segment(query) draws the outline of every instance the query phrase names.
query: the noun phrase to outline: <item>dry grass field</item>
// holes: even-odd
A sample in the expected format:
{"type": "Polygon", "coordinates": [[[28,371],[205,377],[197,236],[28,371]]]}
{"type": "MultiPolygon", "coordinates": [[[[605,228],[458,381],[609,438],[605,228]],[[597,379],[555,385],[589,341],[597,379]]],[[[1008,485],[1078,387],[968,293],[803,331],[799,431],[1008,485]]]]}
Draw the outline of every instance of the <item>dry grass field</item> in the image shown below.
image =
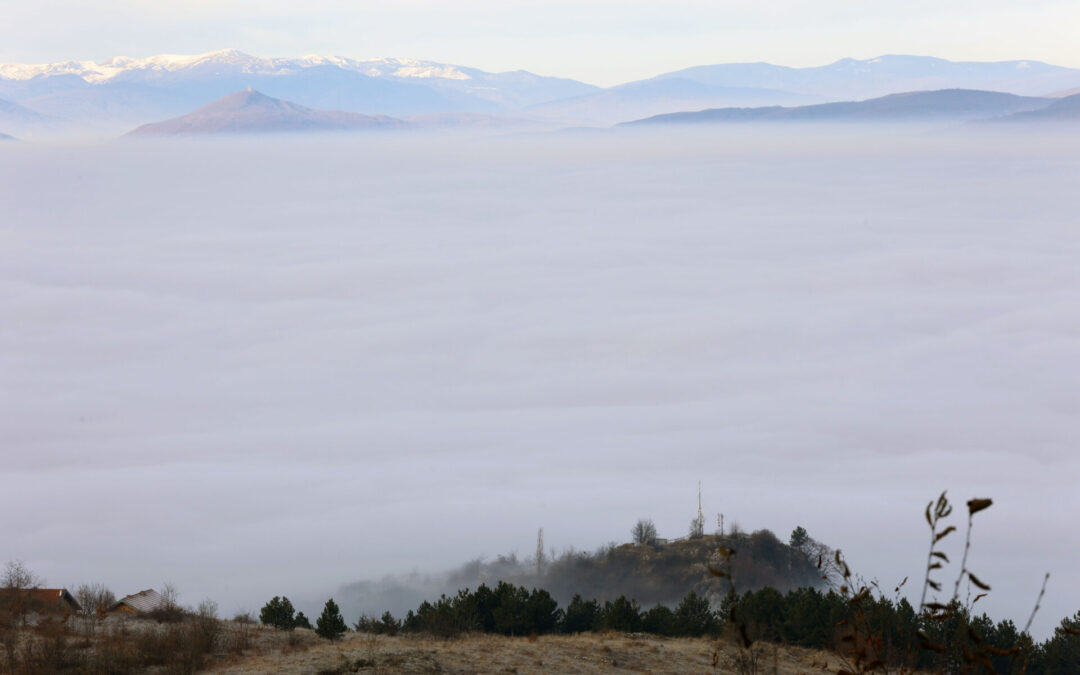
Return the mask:
{"type": "MultiPolygon", "coordinates": [[[[372,673],[605,673],[620,671],[642,673],[737,673],[735,646],[709,639],[663,638],[647,635],[610,633],[512,638],[488,635],[477,635],[447,640],[410,636],[395,637],[350,633],[334,644],[304,635],[307,631],[298,630],[289,643],[279,644],[269,634],[259,641],[258,654],[235,656],[210,668],[209,672],[236,675],[253,675],[263,673],[294,673],[318,675],[355,672],[372,673]],[[718,663],[714,670],[713,655],[719,645],[720,651],[718,663]]],[[[821,652],[789,647],[774,647],[770,645],[758,648],[758,673],[785,674],[835,672],[839,666],[835,658],[821,652]]]]}
{"type": "Polygon", "coordinates": [[[741,656],[732,643],[706,638],[673,638],[612,632],[523,637],[477,634],[445,639],[416,634],[392,636],[350,632],[334,643],[323,639],[307,628],[286,632],[249,622],[188,619],[177,624],[115,617],[103,621],[74,619],[64,623],[44,622],[15,634],[7,634],[0,652],[0,673],[31,675],[66,672],[73,675],[107,673],[158,673],[162,675],[190,675],[197,672],[237,675],[285,674],[332,675],[347,673],[649,673],[755,673],[761,675],[837,672],[841,666],[835,655],[805,649],[764,644],[755,647],[757,667],[748,671],[738,667],[741,656]]]}

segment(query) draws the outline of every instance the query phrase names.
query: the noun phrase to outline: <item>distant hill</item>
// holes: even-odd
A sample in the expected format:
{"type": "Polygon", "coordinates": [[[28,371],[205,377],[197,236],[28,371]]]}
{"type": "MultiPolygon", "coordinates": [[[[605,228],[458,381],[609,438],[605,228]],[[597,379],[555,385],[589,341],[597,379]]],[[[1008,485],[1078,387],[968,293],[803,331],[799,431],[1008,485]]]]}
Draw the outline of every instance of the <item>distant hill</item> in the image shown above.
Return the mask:
{"type": "Polygon", "coordinates": [[[1080,93],[1063,98],[1058,99],[1050,105],[1038,110],[1018,112],[996,120],[992,122],[1028,123],[1063,122],[1080,122],[1080,93]]]}
{"type": "Polygon", "coordinates": [[[315,110],[286,101],[269,97],[252,89],[231,94],[181,117],[144,125],[130,132],[127,136],[172,136],[177,135],[347,131],[402,128],[409,126],[405,121],[383,116],[370,116],[338,111],[315,110]]]}
{"type": "Polygon", "coordinates": [[[372,581],[360,581],[344,586],[336,594],[342,608],[352,612],[378,615],[387,609],[400,615],[426,599],[430,600],[484,583],[492,586],[499,581],[547,589],[564,607],[576,593],[586,598],[613,599],[621,595],[635,598],[646,608],[658,603],[675,604],[691,590],[709,598],[718,605],[728,588],[726,580],[710,573],[709,566],[724,567],[717,553],[721,545],[736,550],[731,571],[740,592],[770,586],[783,590],[822,585],[822,574],[817,567],[818,556],[831,550],[811,539],[803,548],[795,548],[780,540],[768,529],[751,533],[721,536],[707,534],[697,539],[682,539],[656,546],[627,544],[606,546],[594,553],[571,551],[545,562],[539,575],[534,560],[502,555],[491,561],[476,560],[448,573],[423,577],[416,575],[372,581]]]}
{"type": "Polygon", "coordinates": [[[795,107],[727,108],[659,115],[629,123],[639,125],[721,123],[830,122],[902,122],[925,121],[960,121],[989,118],[1045,108],[1054,103],[1055,99],[1028,97],[989,91],[952,89],[936,91],[900,93],[863,101],[830,103],[795,107]]]}
{"type": "Polygon", "coordinates": [[[59,123],[57,119],[40,113],[16,103],[6,100],[0,99],[0,128],[11,130],[21,134],[28,134],[36,130],[54,127],[59,123]]]}
{"type": "Polygon", "coordinates": [[[16,140],[14,137],[1,133],[0,134],[0,141],[11,141],[16,140]]]}

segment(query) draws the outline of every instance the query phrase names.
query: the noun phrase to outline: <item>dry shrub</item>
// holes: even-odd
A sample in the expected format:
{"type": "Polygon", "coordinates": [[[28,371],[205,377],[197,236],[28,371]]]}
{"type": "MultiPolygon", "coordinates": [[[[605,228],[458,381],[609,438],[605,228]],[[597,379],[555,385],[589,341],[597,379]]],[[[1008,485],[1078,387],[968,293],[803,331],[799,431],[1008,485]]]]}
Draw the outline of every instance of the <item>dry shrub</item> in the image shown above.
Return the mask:
{"type": "Polygon", "coordinates": [[[288,632],[285,645],[282,649],[283,653],[288,653],[303,652],[309,650],[316,641],[309,631],[297,629],[292,631],[288,632]]]}
{"type": "Polygon", "coordinates": [[[135,636],[133,641],[140,665],[162,667],[167,673],[185,674],[193,673],[205,665],[207,658],[213,651],[215,641],[219,631],[216,620],[195,619],[181,623],[170,623],[155,627],[151,627],[135,636]]]}
{"type": "Polygon", "coordinates": [[[255,629],[252,622],[235,621],[230,629],[224,631],[220,638],[221,647],[224,652],[230,654],[241,654],[251,649],[254,645],[254,635],[255,629]]]}

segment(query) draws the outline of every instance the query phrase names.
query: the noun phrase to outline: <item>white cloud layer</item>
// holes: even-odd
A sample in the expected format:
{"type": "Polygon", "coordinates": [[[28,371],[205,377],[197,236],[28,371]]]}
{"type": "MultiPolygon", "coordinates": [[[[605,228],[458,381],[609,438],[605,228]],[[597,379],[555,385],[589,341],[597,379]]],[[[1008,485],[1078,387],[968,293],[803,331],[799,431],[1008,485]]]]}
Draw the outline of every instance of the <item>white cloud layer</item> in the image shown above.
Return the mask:
{"type": "Polygon", "coordinates": [[[119,594],[174,581],[189,603],[210,595],[228,611],[283,593],[313,599],[345,582],[396,571],[433,570],[514,548],[527,553],[538,525],[557,548],[625,539],[636,517],[654,517],[663,535],[680,536],[696,509],[696,481],[704,481],[707,510],[784,535],[797,525],[845,551],[859,570],[889,585],[918,571],[925,558],[922,506],[945,487],[956,500],[991,495],[998,503],[978,521],[971,567],[996,587],[987,610],[1018,618],[1029,610],[1044,570],[1055,573],[1037,628],[1042,632],[1078,609],[1077,544],[1063,516],[1077,510],[1080,352],[1080,240],[1074,195],[1080,167],[1069,144],[870,136],[846,143],[791,134],[770,139],[617,137],[486,141],[427,138],[3,148],[0,163],[0,432],[5,470],[0,476],[0,557],[21,557],[54,584],[106,581],[119,594]]]}

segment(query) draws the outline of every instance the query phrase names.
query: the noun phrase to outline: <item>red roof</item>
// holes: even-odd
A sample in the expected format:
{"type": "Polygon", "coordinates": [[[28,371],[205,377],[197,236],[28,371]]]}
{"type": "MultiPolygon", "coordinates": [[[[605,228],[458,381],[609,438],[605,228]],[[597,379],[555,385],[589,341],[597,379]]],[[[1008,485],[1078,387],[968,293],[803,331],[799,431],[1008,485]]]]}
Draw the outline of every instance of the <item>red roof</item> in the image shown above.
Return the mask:
{"type": "Polygon", "coordinates": [[[54,589],[35,588],[31,589],[20,589],[16,591],[9,589],[0,589],[0,604],[12,604],[12,597],[16,592],[20,602],[26,603],[26,609],[31,611],[52,610],[68,608],[78,611],[81,607],[75,598],[65,589],[54,589]]]}

